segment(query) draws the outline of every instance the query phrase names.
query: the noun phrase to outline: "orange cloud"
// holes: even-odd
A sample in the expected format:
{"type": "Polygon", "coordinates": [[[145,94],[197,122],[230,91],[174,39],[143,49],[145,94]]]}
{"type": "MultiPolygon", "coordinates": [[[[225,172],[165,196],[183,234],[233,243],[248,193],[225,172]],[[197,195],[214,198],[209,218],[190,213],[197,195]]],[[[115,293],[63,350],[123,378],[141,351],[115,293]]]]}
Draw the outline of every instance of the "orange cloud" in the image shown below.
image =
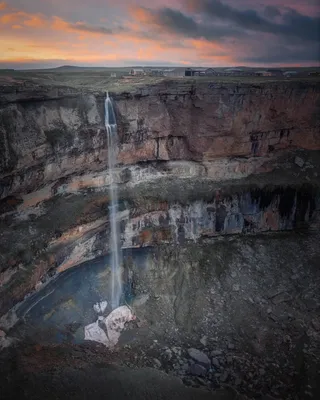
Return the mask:
{"type": "Polygon", "coordinates": [[[218,42],[209,41],[205,39],[189,39],[188,42],[190,46],[197,50],[202,54],[203,53],[211,53],[221,54],[221,53],[225,54],[227,50],[226,51],[226,47],[222,45],[218,42]]]}
{"type": "Polygon", "coordinates": [[[61,18],[56,16],[53,17],[52,27],[53,29],[62,30],[68,30],[69,26],[69,24],[61,18]]]}
{"type": "Polygon", "coordinates": [[[29,26],[27,27],[39,28],[44,27],[46,24],[46,22],[44,18],[40,15],[34,15],[29,17],[31,18],[25,21],[24,20],[24,25],[29,26]]]}
{"type": "Polygon", "coordinates": [[[40,14],[30,14],[22,11],[18,11],[2,15],[0,18],[0,23],[5,24],[13,24],[13,26],[17,26],[19,23],[19,26],[24,25],[28,27],[37,28],[43,27],[46,25],[46,21],[45,17],[40,14]]]}
{"type": "Polygon", "coordinates": [[[159,20],[157,16],[150,10],[143,7],[137,6],[132,6],[130,7],[129,8],[129,12],[132,17],[136,22],[136,24],[140,26],[140,30],[141,29],[141,25],[144,25],[150,27],[150,26],[157,30],[157,32],[166,33],[169,31],[165,29],[163,25],[159,20]]]}
{"type": "Polygon", "coordinates": [[[142,7],[136,6],[131,6],[130,8],[129,6],[129,11],[133,18],[138,21],[142,23],[147,23],[149,24],[153,22],[154,18],[151,12],[148,10],[142,7]]]}
{"type": "Polygon", "coordinates": [[[55,16],[51,25],[53,29],[71,33],[81,33],[83,37],[89,36],[93,36],[100,37],[104,35],[110,35],[114,33],[108,28],[102,27],[89,25],[83,22],[79,22],[73,23],[68,22],[59,17],[55,16]]]}
{"type": "Polygon", "coordinates": [[[0,17],[0,23],[11,26],[2,30],[3,38],[0,42],[0,61],[5,62],[9,60],[16,63],[19,59],[25,62],[32,62],[36,59],[44,61],[57,60],[71,60],[77,63],[106,63],[115,64],[130,60],[141,60],[150,61],[169,60],[170,62],[188,65],[197,64],[203,60],[208,63],[217,64],[231,60],[231,56],[226,55],[223,46],[200,39],[194,40],[183,37],[179,37],[161,27],[152,11],[141,7],[132,7],[130,11],[134,18],[124,26],[116,28],[112,31],[108,26],[91,25],[83,22],[72,23],[58,16],[47,17],[39,13],[35,14],[17,10],[6,13],[0,17]],[[13,52],[8,50],[9,46],[15,50],[13,59],[13,52]]]}
{"type": "Polygon", "coordinates": [[[6,14],[0,17],[0,23],[5,24],[12,24],[19,21],[21,18],[21,17],[25,15],[25,13],[21,12],[14,12],[16,13],[12,13],[6,14]]]}
{"type": "Polygon", "coordinates": [[[7,3],[3,2],[0,2],[0,11],[1,11],[7,8],[7,3]]]}

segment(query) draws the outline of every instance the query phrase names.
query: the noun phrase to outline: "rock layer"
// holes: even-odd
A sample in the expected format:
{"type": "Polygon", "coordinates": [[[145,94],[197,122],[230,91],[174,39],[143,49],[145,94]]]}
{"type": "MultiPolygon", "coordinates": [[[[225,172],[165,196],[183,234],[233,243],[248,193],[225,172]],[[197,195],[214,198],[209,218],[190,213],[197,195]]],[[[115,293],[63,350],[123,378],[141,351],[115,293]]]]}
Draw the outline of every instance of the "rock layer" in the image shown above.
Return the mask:
{"type": "MultiPolygon", "coordinates": [[[[120,135],[118,179],[120,193],[123,247],[139,247],[171,242],[176,243],[229,234],[284,230],[315,227],[319,220],[319,157],[320,143],[319,126],[320,82],[281,82],[254,84],[218,84],[206,81],[169,81],[113,95],[120,135]]],[[[86,93],[68,88],[31,87],[26,86],[2,91],[0,98],[0,257],[0,316],[57,272],[108,252],[108,194],[107,145],[103,111],[104,93],[86,93]]]]}

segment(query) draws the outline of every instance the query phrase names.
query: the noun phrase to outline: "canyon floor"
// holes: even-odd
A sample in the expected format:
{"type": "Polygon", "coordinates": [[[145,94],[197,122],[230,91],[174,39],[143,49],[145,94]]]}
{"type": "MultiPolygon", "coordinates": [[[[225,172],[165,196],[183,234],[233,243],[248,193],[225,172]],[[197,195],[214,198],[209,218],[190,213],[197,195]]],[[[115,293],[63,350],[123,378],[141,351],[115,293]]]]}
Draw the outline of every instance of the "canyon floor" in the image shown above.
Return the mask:
{"type": "MultiPolygon", "coordinates": [[[[99,398],[113,390],[121,398],[127,398],[125,393],[135,393],[137,399],[149,398],[170,399],[181,398],[210,399],[290,399],[294,400],[318,398],[320,361],[319,279],[318,268],[320,257],[316,244],[319,240],[318,232],[292,233],[288,232],[240,237],[236,236],[177,248],[165,246],[155,249],[135,249],[125,254],[125,264],[130,264],[131,279],[126,289],[126,299],[137,318],[127,324],[116,347],[110,350],[100,343],[84,341],[84,327],[97,319],[94,303],[108,298],[107,258],[101,258],[67,271],[28,299],[15,312],[20,321],[2,340],[10,340],[13,345],[0,355],[5,367],[0,380],[10,395],[15,389],[20,398],[78,398],[77,386],[88,396],[89,391],[99,398]],[[118,383],[115,388],[110,383],[116,375],[118,383]],[[206,392],[185,391],[184,386],[206,392]],[[140,392],[141,384],[146,392],[140,392]],[[152,390],[156,391],[160,397],[156,397],[152,390]]],[[[104,310],[99,315],[106,315],[110,311],[104,310]]]]}
{"type": "Polygon", "coordinates": [[[16,349],[16,356],[12,355],[3,370],[1,380],[1,399],[85,399],[92,398],[96,399],[125,400],[148,400],[152,399],[159,400],[230,400],[239,398],[234,390],[228,388],[216,390],[214,394],[207,390],[185,387],[179,379],[153,368],[131,368],[121,365],[121,360],[118,353],[111,353],[105,350],[102,345],[91,344],[79,346],[51,346],[43,347],[39,345],[16,349]]]}

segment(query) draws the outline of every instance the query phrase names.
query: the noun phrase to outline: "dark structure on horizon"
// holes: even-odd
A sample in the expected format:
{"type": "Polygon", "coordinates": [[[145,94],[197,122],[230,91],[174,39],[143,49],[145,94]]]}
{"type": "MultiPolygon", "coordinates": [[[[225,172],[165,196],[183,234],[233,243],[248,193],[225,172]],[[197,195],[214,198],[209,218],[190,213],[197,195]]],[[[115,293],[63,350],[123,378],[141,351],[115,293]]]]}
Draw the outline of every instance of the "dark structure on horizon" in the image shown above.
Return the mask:
{"type": "Polygon", "coordinates": [[[187,68],[185,71],[185,76],[210,76],[215,75],[215,71],[211,68],[187,68]]]}

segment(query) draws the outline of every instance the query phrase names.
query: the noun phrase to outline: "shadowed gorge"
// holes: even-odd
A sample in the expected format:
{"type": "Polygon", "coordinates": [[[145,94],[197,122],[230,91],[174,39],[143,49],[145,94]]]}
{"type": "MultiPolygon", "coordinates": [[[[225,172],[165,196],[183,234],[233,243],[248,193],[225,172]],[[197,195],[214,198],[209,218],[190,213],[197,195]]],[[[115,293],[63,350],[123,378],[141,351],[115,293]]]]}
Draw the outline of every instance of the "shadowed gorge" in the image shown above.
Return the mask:
{"type": "MultiPolygon", "coordinates": [[[[318,397],[320,318],[319,276],[320,166],[320,80],[245,82],[241,83],[190,79],[162,79],[155,83],[110,91],[107,100],[103,91],[27,81],[22,85],[3,86],[0,95],[0,336],[3,360],[13,359],[28,388],[35,387],[36,363],[45,365],[39,381],[49,385],[50,370],[60,369],[65,362],[71,365],[67,372],[72,382],[82,381],[82,372],[74,372],[73,357],[85,365],[86,353],[94,374],[129,376],[132,368],[147,368],[146,377],[152,381],[152,367],[183,380],[170,382],[177,390],[177,397],[229,399],[276,398],[295,400],[318,397]],[[126,305],[119,335],[108,320],[111,310],[126,305]],[[85,341],[85,327],[92,324],[106,341],[85,341]],[[45,361],[47,353],[61,352],[53,361],[45,361]],[[114,349],[102,345],[116,337],[114,349]]],[[[5,388],[10,391],[17,372],[6,360],[8,379],[5,388]]],[[[48,394],[40,390],[39,398],[48,394]]],[[[86,390],[92,390],[88,380],[86,390]]]]}

